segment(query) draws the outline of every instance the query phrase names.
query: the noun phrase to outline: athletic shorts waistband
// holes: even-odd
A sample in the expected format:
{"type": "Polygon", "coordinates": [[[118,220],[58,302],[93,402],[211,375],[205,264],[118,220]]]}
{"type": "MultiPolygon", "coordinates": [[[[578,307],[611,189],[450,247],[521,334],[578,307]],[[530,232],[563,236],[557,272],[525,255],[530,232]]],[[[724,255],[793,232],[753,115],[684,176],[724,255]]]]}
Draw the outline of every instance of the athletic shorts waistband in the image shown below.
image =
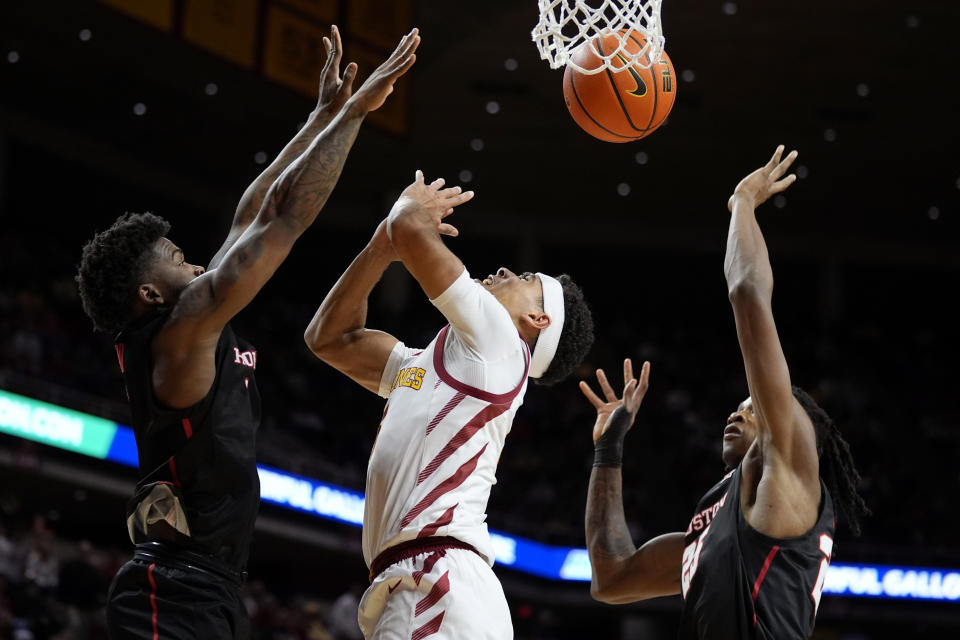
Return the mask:
{"type": "Polygon", "coordinates": [[[156,541],[151,541],[136,544],[133,558],[143,561],[154,562],[165,565],[188,570],[194,570],[212,574],[240,586],[246,582],[248,572],[238,571],[214,556],[182,548],[178,546],[156,541]]]}
{"type": "Polygon", "coordinates": [[[471,545],[449,536],[418,538],[406,541],[385,549],[374,559],[370,566],[370,573],[369,577],[371,584],[377,576],[394,564],[421,554],[452,549],[461,549],[471,551],[479,556],[479,552],[471,545]]]}

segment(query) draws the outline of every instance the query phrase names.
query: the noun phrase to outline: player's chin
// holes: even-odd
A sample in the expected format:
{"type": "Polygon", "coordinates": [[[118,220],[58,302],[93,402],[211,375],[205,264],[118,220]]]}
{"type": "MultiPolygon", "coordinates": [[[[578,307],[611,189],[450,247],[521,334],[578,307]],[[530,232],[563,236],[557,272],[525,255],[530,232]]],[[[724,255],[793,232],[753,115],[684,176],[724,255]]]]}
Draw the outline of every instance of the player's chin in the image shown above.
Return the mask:
{"type": "Polygon", "coordinates": [[[724,440],[722,444],[722,449],[721,456],[724,463],[728,468],[735,468],[741,461],[745,453],[739,445],[741,439],[732,440],[724,440]]]}

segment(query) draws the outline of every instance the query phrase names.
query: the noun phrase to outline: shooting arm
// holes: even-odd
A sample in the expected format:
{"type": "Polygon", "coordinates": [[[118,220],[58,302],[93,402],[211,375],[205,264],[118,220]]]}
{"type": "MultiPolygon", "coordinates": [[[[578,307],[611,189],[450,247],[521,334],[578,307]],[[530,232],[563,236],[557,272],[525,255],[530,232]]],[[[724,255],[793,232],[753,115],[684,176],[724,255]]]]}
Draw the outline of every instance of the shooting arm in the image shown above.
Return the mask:
{"type": "Polygon", "coordinates": [[[383,221],[371,241],[355,259],[326,296],[303,335],[307,345],[316,356],[374,393],[379,391],[382,373],[389,357],[398,340],[389,334],[365,328],[369,295],[386,269],[396,256],[386,237],[386,221],[383,221]]]}

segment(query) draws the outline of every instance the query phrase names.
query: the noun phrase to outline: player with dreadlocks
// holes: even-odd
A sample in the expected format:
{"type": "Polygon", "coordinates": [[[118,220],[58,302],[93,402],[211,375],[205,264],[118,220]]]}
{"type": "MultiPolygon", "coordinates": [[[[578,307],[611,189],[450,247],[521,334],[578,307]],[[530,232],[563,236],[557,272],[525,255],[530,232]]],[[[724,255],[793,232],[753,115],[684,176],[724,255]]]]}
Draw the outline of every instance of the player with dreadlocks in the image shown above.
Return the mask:
{"type": "Polygon", "coordinates": [[[728,203],[731,215],[724,269],[751,395],[729,416],[723,434],[722,457],[729,473],[701,499],[686,531],[661,535],[636,548],[631,539],[623,511],[621,467],[623,441],[648,388],[650,363],[644,363],[638,382],[629,359],[624,362],[625,388],[619,399],[601,369],[596,372],[605,399],[598,397],[584,381],[580,387],[598,412],[594,428],[595,455],[586,508],[586,536],[593,574],[590,593],[598,600],[616,604],[681,593],[683,600],[679,640],[801,639],[810,637],[833,548],[836,517],[855,535],[860,535],[859,517],[870,512],[856,490],[859,478],[848,446],[829,417],[807,393],[793,386],[774,322],[771,304],[773,277],[766,246],[755,217],[755,208],[793,183],[795,176],[782,177],[797,156],[794,151],[781,161],[782,145],[767,164],[739,182],[728,203]]]}

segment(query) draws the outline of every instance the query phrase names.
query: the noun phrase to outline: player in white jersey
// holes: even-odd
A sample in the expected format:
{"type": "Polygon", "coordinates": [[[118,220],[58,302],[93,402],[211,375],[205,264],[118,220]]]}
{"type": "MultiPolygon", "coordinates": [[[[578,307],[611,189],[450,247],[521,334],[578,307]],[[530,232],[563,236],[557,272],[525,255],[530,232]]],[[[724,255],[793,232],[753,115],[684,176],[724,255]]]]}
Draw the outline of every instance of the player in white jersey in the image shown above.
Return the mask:
{"type": "Polygon", "coordinates": [[[566,276],[525,273],[518,276],[504,267],[483,280],[471,279],[461,261],[445,245],[440,234],[455,236],[459,232],[443,219],[474,194],[443,186],[442,179],[427,185],[418,170],[415,181],[403,193],[367,245],[328,294],[304,335],[315,355],[388,401],[368,466],[362,547],[372,582],[361,600],[359,622],[367,639],[507,639],[513,636],[509,610],[501,587],[491,568],[495,558],[485,523],[487,502],[504,442],[531,376],[548,385],[566,377],[582,360],[593,341],[592,318],[578,287],[566,276]],[[448,322],[426,348],[411,349],[389,334],[365,328],[368,295],[393,260],[401,260],[448,322]]]}

